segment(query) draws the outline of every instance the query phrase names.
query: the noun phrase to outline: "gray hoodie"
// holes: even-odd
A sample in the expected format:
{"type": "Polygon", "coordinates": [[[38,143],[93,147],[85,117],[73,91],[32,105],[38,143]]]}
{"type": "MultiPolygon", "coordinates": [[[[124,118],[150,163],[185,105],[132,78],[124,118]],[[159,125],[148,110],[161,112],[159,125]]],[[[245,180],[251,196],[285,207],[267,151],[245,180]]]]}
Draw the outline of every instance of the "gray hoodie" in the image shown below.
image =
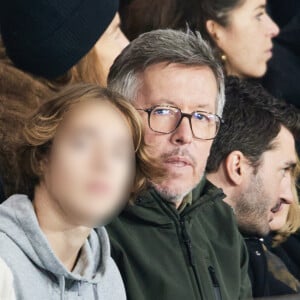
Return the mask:
{"type": "Polygon", "coordinates": [[[126,299],[125,291],[120,274],[115,264],[110,255],[110,249],[109,242],[106,231],[103,227],[92,231],[81,251],[81,253],[73,272],[69,272],[57,258],[51,249],[49,243],[40,228],[31,201],[24,195],[13,195],[0,206],[0,256],[5,262],[13,274],[14,288],[17,299],[28,300],[63,300],[84,299],[91,300],[95,299],[114,300],[121,300],[126,299]]]}

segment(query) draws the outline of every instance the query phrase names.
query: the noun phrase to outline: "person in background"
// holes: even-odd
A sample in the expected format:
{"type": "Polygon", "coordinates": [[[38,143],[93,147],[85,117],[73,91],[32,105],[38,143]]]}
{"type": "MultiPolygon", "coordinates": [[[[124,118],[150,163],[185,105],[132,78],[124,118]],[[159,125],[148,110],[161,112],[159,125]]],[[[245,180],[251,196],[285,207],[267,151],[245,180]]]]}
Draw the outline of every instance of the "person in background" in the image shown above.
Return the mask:
{"type": "Polygon", "coordinates": [[[300,281],[300,262],[299,258],[300,242],[299,234],[300,224],[300,210],[297,191],[295,187],[295,183],[299,177],[300,166],[298,160],[294,175],[294,180],[293,184],[294,192],[294,202],[290,205],[283,204],[281,208],[278,212],[274,214],[274,219],[270,222],[271,234],[265,239],[265,243],[268,248],[268,250],[279,256],[291,273],[296,278],[300,281]]]}
{"type": "Polygon", "coordinates": [[[14,193],[13,186],[16,172],[14,163],[16,159],[15,154],[15,146],[19,141],[26,117],[32,113],[43,101],[68,84],[81,82],[99,84],[105,87],[108,71],[115,58],[128,43],[128,41],[120,29],[120,19],[118,13],[118,0],[50,1],[36,1],[6,0],[0,2],[0,30],[1,34],[0,51],[0,166],[6,197],[14,193]]]}
{"type": "Polygon", "coordinates": [[[126,288],[128,299],[150,300],[157,299],[163,300],[238,299],[247,299],[251,297],[251,289],[247,272],[248,268],[247,251],[237,228],[231,208],[222,201],[224,193],[206,180],[204,173],[211,145],[221,124],[221,118],[224,102],[224,87],[222,67],[218,64],[209,45],[199,35],[172,30],[157,30],[142,35],[128,45],[115,61],[108,76],[108,87],[126,97],[141,114],[145,130],[145,141],[153,160],[165,170],[166,177],[159,184],[155,177],[150,178],[148,187],[141,191],[133,205],[129,206],[107,227],[112,244],[112,255],[120,269],[126,288]]]}
{"type": "Polygon", "coordinates": [[[119,272],[110,255],[110,246],[106,231],[103,226],[118,214],[130,197],[134,197],[144,184],[147,176],[159,176],[157,166],[151,162],[144,145],[142,123],[139,115],[133,107],[119,95],[95,85],[78,84],[67,88],[50,100],[44,103],[27,121],[24,130],[24,142],[18,150],[19,164],[19,194],[13,195],[0,206],[0,255],[12,273],[16,298],[24,300],[43,299],[73,299],[77,298],[122,300],[126,298],[124,286],[119,272]]]}
{"type": "Polygon", "coordinates": [[[187,29],[187,23],[192,30],[196,29],[191,26],[191,17],[197,24],[197,20],[193,17],[197,16],[196,12],[200,9],[200,2],[191,0],[186,3],[184,1],[176,0],[166,0],[162,1],[156,0],[147,1],[141,0],[120,0],[120,7],[119,11],[122,22],[121,26],[123,31],[129,40],[131,41],[138,37],[139,35],[153,30],[162,29],[176,29],[178,30],[187,29]]]}
{"type": "Polygon", "coordinates": [[[15,67],[33,75],[47,79],[53,84],[70,80],[75,82],[79,80],[105,85],[109,69],[115,58],[128,43],[120,28],[120,20],[118,12],[119,1],[115,0],[69,1],[50,3],[44,0],[27,2],[26,4],[19,0],[2,1],[0,5],[0,27],[2,43],[2,55],[9,59],[15,67]]]}
{"type": "Polygon", "coordinates": [[[272,47],[273,49],[272,39],[278,35],[279,29],[266,12],[266,0],[213,0],[201,0],[202,24],[202,28],[201,32],[215,45],[223,62],[227,75],[233,75],[242,78],[258,78],[264,75],[267,69],[267,62],[272,56],[272,47]]]}
{"type": "Polygon", "coordinates": [[[295,147],[295,139],[300,135],[300,112],[293,106],[274,98],[264,90],[262,86],[236,78],[227,77],[225,94],[227,101],[223,112],[224,123],[212,146],[207,165],[207,178],[218,187],[223,189],[227,197],[223,200],[233,207],[239,229],[243,235],[248,248],[250,258],[249,265],[249,273],[252,283],[253,297],[262,297],[300,293],[300,284],[279,257],[268,251],[263,238],[271,232],[271,223],[279,211],[293,203],[295,187],[294,172],[297,162],[297,157],[295,147]]]}
{"type": "MultiPolygon", "coordinates": [[[[277,246],[283,243],[287,240],[290,235],[295,233],[299,230],[300,226],[300,212],[298,196],[297,192],[293,190],[294,196],[294,201],[289,205],[283,203],[279,210],[274,215],[274,217],[270,224],[271,231],[273,232],[272,241],[273,246],[277,246]]],[[[295,179],[299,177],[299,175],[296,176],[295,179]]],[[[294,188],[296,183],[293,183],[294,188]]]]}
{"type": "Polygon", "coordinates": [[[184,29],[188,27],[194,31],[200,31],[203,37],[209,41],[216,51],[216,54],[222,61],[227,75],[233,75],[243,78],[257,78],[263,76],[267,69],[267,62],[272,56],[272,39],[279,34],[278,26],[271,20],[266,11],[266,0],[193,0],[187,1],[173,0],[161,1],[157,0],[151,1],[133,0],[126,4],[123,4],[121,12],[124,30],[130,39],[135,38],[138,34],[150,30],[163,28],[184,29]]]}
{"type": "MultiPolygon", "coordinates": [[[[271,251],[281,258],[281,259],[286,265],[289,269],[293,276],[297,278],[300,283],[300,261],[299,257],[300,245],[300,238],[299,227],[298,230],[294,233],[288,235],[285,231],[284,234],[284,238],[282,243],[278,243],[274,245],[270,245],[270,251],[271,251]]],[[[280,235],[276,234],[275,237],[280,235]]]]}

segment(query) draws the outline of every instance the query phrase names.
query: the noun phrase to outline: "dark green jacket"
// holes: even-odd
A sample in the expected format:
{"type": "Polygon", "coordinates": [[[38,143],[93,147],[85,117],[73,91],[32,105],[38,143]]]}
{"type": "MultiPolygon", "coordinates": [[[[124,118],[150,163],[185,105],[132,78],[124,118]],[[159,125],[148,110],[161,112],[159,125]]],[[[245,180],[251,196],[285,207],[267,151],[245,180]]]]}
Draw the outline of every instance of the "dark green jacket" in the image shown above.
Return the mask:
{"type": "Polygon", "coordinates": [[[243,240],[238,231],[232,209],[221,200],[226,195],[207,181],[202,188],[200,184],[193,192],[193,201],[191,205],[186,207],[181,214],[171,205],[162,200],[160,196],[152,189],[141,194],[134,205],[129,206],[114,222],[107,227],[112,242],[112,255],[120,270],[126,287],[128,300],[212,300],[217,299],[228,300],[247,299],[251,297],[251,289],[248,274],[248,256],[243,240]]]}

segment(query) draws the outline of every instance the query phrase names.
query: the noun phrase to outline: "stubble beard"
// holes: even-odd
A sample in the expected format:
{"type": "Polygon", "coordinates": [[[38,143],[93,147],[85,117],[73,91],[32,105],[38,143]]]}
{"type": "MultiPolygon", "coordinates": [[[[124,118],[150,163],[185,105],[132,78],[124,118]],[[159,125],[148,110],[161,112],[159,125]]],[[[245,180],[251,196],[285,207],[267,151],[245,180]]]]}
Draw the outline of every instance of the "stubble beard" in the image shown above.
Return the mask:
{"type": "Polygon", "coordinates": [[[265,190],[261,179],[259,175],[255,175],[252,179],[247,190],[239,197],[234,202],[236,203],[235,207],[235,211],[239,228],[241,232],[247,235],[252,236],[256,236],[260,237],[264,236],[268,234],[270,230],[269,223],[267,219],[268,215],[269,207],[270,200],[265,190]]]}
{"type": "Polygon", "coordinates": [[[158,184],[152,181],[150,182],[150,186],[154,188],[154,189],[161,197],[164,201],[177,205],[180,204],[185,197],[199,184],[202,179],[204,175],[204,171],[199,177],[199,179],[195,185],[184,188],[169,187],[167,184],[160,183],[162,184],[158,184]]]}

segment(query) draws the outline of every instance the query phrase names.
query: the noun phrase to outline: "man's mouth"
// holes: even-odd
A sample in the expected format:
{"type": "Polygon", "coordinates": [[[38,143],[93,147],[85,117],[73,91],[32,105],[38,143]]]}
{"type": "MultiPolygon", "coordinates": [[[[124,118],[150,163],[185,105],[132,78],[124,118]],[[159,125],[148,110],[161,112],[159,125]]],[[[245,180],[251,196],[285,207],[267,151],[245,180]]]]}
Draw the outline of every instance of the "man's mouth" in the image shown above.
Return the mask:
{"type": "Polygon", "coordinates": [[[193,166],[193,164],[191,160],[187,157],[179,156],[171,156],[164,160],[165,165],[166,164],[170,164],[173,165],[177,167],[182,167],[193,166]]]}

